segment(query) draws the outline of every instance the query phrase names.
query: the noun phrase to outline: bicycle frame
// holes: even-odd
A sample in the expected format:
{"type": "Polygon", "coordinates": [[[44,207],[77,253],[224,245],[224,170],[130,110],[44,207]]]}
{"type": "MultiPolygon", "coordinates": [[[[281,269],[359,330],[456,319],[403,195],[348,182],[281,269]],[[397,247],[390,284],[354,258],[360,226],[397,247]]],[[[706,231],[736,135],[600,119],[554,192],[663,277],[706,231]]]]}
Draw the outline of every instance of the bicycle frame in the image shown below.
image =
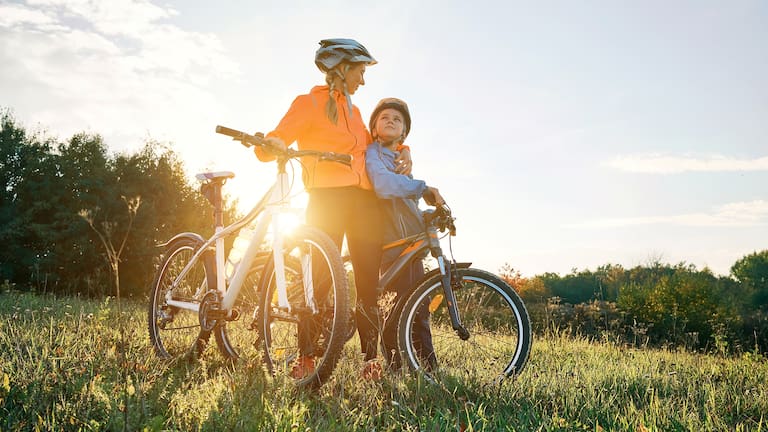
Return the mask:
{"type": "MultiPolygon", "coordinates": [[[[216,288],[221,297],[221,308],[227,315],[231,314],[233,306],[267,233],[268,227],[273,226],[272,250],[281,251],[283,247],[283,234],[280,229],[280,214],[293,212],[290,206],[290,191],[288,175],[282,164],[278,171],[276,182],[270,187],[262,198],[246,216],[226,227],[216,226],[214,235],[204,242],[173,282],[172,288],[177,286],[195,264],[201,259],[202,255],[213,248],[215,250],[216,288]],[[228,283],[225,278],[225,261],[224,238],[236,232],[260,216],[261,216],[248,246],[228,283]]],[[[278,305],[290,311],[286,288],[283,257],[281,253],[273,253],[278,295],[278,305]]],[[[173,289],[169,289],[166,298],[167,305],[183,309],[199,312],[199,303],[175,300],[171,298],[173,289]]],[[[206,280],[198,289],[194,297],[199,299],[207,290],[206,280]]]]}
{"type": "MultiPolygon", "coordinates": [[[[451,271],[453,267],[443,254],[436,227],[427,222],[425,231],[384,245],[383,249],[386,250],[405,245],[407,246],[380,278],[378,288],[380,292],[388,288],[400,273],[408,266],[411,261],[428,251],[438,261],[438,270],[441,276],[443,289],[447,300],[448,309],[453,329],[458,332],[459,336],[465,340],[469,337],[469,333],[462,324],[456,303],[455,295],[453,291],[451,271]]],[[[431,272],[425,276],[423,281],[432,276],[431,272]]],[[[461,264],[455,264],[455,267],[465,267],[461,264]]]]}

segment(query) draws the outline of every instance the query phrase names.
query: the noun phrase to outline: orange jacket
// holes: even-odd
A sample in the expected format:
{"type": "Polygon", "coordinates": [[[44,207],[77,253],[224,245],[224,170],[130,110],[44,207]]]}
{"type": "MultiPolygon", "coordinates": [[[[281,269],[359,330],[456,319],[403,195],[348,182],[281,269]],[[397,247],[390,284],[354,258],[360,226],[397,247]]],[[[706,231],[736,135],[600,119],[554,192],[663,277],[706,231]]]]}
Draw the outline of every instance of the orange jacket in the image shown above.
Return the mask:
{"type": "MultiPolygon", "coordinates": [[[[350,117],[346,98],[338,92],[334,92],[338,114],[337,125],[332,124],[326,114],[326,106],[329,96],[329,87],[325,85],[312,88],[309,94],[300,95],[293,102],[291,106],[276,128],[266,135],[281,138],[287,146],[296,141],[300,150],[312,150],[327,151],[353,155],[352,167],[335,162],[319,161],[313,157],[302,158],[303,171],[302,176],[306,189],[329,187],[356,186],[366,189],[372,189],[365,167],[365,152],[372,139],[357,107],[353,105],[353,111],[350,117]]],[[[274,160],[273,157],[257,148],[256,154],[260,161],[274,160]]]]}

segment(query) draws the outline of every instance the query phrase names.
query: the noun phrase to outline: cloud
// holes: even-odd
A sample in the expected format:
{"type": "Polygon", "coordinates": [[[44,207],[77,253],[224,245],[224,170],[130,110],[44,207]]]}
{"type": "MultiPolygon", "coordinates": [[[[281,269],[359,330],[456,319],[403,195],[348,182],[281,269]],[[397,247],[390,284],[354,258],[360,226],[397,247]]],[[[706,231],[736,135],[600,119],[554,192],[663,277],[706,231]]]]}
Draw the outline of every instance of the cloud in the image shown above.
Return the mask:
{"type": "Polygon", "coordinates": [[[28,25],[39,26],[45,26],[54,24],[55,19],[49,16],[42,11],[30,9],[22,5],[12,4],[0,4],[0,27],[7,27],[28,25]]]}
{"type": "Polygon", "coordinates": [[[61,134],[67,135],[84,130],[93,130],[104,135],[108,142],[118,150],[139,146],[150,132],[155,138],[168,136],[183,140],[196,136],[191,131],[200,124],[211,125],[210,112],[221,107],[212,89],[213,84],[240,77],[239,66],[230,59],[220,40],[211,34],[187,31],[169,21],[178,13],[173,9],[156,5],[144,0],[29,0],[22,3],[0,5],[0,92],[3,96],[2,104],[14,109],[23,118],[30,118],[61,134]],[[190,131],[187,137],[175,131],[190,131]]]}
{"type": "Polygon", "coordinates": [[[768,200],[755,200],[753,201],[731,203],[719,206],[708,212],[663,216],[646,216],[622,218],[603,218],[566,225],[565,228],[581,228],[586,229],[615,228],[646,225],[670,225],[700,227],[743,227],[768,225],[768,200]]]}
{"type": "Polygon", "coordinates": [[[76,18],[81,19],[93,26],[94,30],[107,35],[123,35],[141,39],[162,19],[177,15],[176,11],[172,9],[159,7],[145,0],[115,0],[103,1],[81,0],[27,0],[28,5],[50,12],[55,12],[61,19],[76,18]]]}
{"type": "Polygon", "coordinates": [[[702,157],[676,156],[653,153],[655,154],[645,154],[621,156],[606,162],[603,165],[626,172],[656,174],[673,174],[687,172],[715,172],[738,171],[768,171],[768,156],[754,159],[740,159],[718,155],[714,155],[702,157]]]}

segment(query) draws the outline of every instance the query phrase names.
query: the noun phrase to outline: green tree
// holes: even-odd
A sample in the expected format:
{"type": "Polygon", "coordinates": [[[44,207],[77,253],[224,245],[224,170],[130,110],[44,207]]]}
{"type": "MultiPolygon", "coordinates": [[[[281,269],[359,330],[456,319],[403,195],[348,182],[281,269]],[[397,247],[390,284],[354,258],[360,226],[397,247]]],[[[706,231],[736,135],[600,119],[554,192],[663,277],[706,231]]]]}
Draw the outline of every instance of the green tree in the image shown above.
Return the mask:
{"type": "Polygon", "coordinates": [[[761,309],[766,309],[768,306],[768,250],[762,250],[745,256],[735,262],[731,268],[731,274],[742,284],[744,289],[750,294],[751,303],[754,308],[761,309]]]}
{"type": "Polygon", "coordinates": [[[694,265],[683,263],[673,266],[655,263],[650,267],[637,267],[630,271],[631,277],[628,284],[621,288],[618,300],[619,307],[632,315],[635,320],[651,326],[648,335],[657,342],[690,343],[692,336],[699,342],[693,345],[705,345],[713,343],[715,336],[720,343],[728,339],[733,339],[741,323],[738,309],[732,300],[726,285],[707,269],[699,271],[694,265]]]}
{"type": "MultiPolygon", "coordinates": [[[[135,154],[110,155],[102,137],[97,134],[78,133],[68,140],[60,143],[37,134],[31,136],[17,123],[8,109],[0,111],[0,176],[5,186],[0,191],[0,239],[4,246],[0,251],[0,279],[62,293],[80,293],[93,296],[112,294],[109,264],[99,238],[78,213],[85,209],[96,227],[109,222],[115,238],[123,238],[130,223],[122,196],[142,196],[142,205],[133,216],[132,230],[119,261],[122,290],[125,295],[144,294],[153,276],[155,260],[160,251],[156,245],[183,231],[194,231],[206,236],[212,233],[212,207],[190,182],[183,165],[171,148],[151,141],[135,154]]],[[[225,205],[225,218],[230,221],[237,215],[235,205],[227,201],[225,205]]]]}
{"type": "MultiPolygon", "coordinates": [[[[120,194],[124,196],[141,196],[142,204],[137,214],[132,233],[126,245],[126,253],[120,264],[122,278],[127,294],[145,294],[153,276],[154,259],[161,251],[156,245],[183,231],[193,231],[207,237],[213,233],[213,214],[211,206],[195,187],[189,183],[183,164],[175,153],[168,147],[151,140],[136,154],[124,154],[116,156],[113,163],[120,194]]],[[[225,209],[225,221],[233,221],[237,214],[234,204],[227,201],[225,209]]]]}
{"type": "Polygon", "coordinates": [[[0,278],[20,282],[38,279],[40,275],[40,264],[49,258],[48,238],[58,202],[53,196],[58,194],[58,157],[52,153],[52,141],[43,139],[35,135],[29,136],[21,126],[17,125],[9,110],[4,110],[0,115],[0,177],[5,185],[0,194],[0,240],[4,246],[0,251],[0,278]]]}
{"type": "Polygon", "coordinates": [[[618,296],[620,287],[625,284],[628,277],[628,273],[621,265],[609,263],[598,267],[594,273],[595,279],[598,285],[596,292],[600,296],[597,300],[616,302],[618,296]]]}
{"type": "Polygon", "coordinates": [[[559,297],[563,303],[575,304],[587,302],[591,300],[602,300],[601,284],[596,273],[593,273],[589,270],[578,271],[574,268],[571,273],[563,277],[555,273],[546,273],[539,276],[549,292],[554,296],[559,297]]]}

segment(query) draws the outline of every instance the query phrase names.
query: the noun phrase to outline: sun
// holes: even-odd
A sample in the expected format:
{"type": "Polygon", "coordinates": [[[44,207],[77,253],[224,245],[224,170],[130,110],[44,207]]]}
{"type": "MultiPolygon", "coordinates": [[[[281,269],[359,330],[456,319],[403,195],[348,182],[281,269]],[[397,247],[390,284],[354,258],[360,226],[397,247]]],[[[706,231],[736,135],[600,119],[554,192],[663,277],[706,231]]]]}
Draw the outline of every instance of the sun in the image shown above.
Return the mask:
{"type": "Polygon", "coordinates": [[[272,227],[273,231],[279,231],[284,237],[288,236],[292,233],[299,227],[304,224],[304,208],[292,207],[290,208],[276,212],[273,216],[272,227]]]}

